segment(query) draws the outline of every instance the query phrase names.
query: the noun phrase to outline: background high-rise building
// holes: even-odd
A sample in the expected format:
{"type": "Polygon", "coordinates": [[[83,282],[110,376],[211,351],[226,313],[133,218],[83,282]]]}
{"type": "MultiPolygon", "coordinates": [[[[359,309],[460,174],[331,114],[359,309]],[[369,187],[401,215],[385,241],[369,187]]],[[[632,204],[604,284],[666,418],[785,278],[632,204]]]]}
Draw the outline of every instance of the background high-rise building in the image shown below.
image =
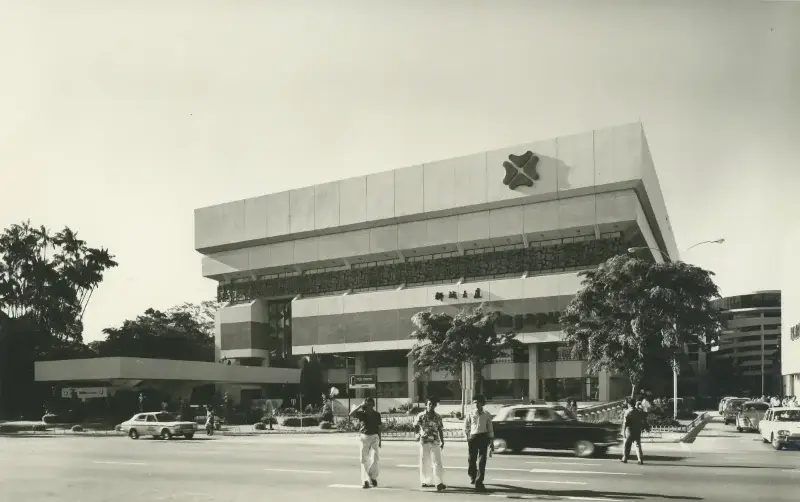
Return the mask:
{"type": "Polygon", "coordinates": [[[734,367],[741,369],[742,389],[751,395],[781,394],[780,376],[781,290],[769,291],[758,291],[751,294],[723,298],[715,301],[715,306],[719,309],[724,331],[720,338],[718,349],[714,353],[714,357],[733,359],[734,367]]]}

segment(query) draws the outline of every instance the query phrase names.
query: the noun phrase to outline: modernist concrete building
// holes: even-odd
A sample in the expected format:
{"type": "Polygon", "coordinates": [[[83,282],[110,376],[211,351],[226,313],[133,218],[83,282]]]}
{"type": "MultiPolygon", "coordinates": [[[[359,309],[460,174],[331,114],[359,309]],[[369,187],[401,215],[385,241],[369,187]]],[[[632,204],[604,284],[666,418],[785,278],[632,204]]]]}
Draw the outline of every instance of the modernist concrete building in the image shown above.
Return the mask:
{"type": "Polygon", "coordinates": [[[376,373],[378,396],[402,401],[434,394],[445,399],[460,397],[459,385],[446,375],[432,374],[422,383],[413,380],[413,361],[408,360],[412,315],[425,309],[454,312],[463,307],[486,306],[504,313],[501,329],[515,327],[526,349],[496,362],[484,371],[491,398],[609,400],[628,394],[628,381],[606,374],[587,376],[585,362],[572,360],[562,347],[558,315],[580,287],[579,273],[635,246],[661,250],[642,252],[657,261],[677,257],[675,241],[643,128],[636,123],[526,144],[197,209],[195,213],[195,247],[202,255],[202,275],[219,282],[218,297],[228,303],[218,315],[217,356],[244,365],[285,364],[276,360],[316,352],[326,360],[329,381],[344,387],[348,373],[376,373]]]}
{"type": "Polygon", "coordinates": [[[796,227],[790,230],[784,241],[783,264],[784,280],[782,292],[782,307],[783,323],[781,341],[781,369],[783,384],[783,394],[800,397],[800,285],[798,281],[800,277],[796,256],[797,251],[800,247],[800,229],[796,227]]]}
{"type": "Polygon", "coordinates": [[[745,389],[751,396],[780,393],[779,374],[781,323],[781,290],[770,291],[758,291],[751,294],[723,298],[715,301],[715,306],[719,309],[724,331],[720,338],[719,345],[716,357],[731,358],[742,368],[745,379],[745,389]]]}

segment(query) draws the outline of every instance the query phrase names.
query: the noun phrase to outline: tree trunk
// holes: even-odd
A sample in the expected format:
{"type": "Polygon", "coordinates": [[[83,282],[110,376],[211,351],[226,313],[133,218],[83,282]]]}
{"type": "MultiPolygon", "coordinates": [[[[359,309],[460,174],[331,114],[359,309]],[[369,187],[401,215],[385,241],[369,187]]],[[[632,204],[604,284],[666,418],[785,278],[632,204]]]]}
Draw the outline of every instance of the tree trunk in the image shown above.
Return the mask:
{"type": "Polygon", "coordinates": [[[475,395],[479,394],[483,394],[483,382],[482,371],[483,367],[479,365],[475,365],[473,362],[473,375],[472,373],[473,381],[473,400],[475,395]]]}
{"type": "Polygon", "coordinates": [[[631,383],[632,385],[631,396],[630,396],[632,399],[635,398],[635,394],[637,389],[637,384],[632,381],[631,383]]]}

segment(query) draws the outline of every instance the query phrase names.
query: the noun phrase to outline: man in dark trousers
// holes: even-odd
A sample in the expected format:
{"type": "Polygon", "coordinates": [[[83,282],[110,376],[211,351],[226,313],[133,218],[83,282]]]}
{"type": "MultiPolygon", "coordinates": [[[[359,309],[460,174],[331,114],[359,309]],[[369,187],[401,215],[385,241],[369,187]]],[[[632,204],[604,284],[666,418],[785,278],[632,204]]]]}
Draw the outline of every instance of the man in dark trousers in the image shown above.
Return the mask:
{"type": "Polygon", "coordinates": [[[627,399],[627,408],[623,416],[623,434],[625,439],[624,446],[624,452],[621,461],[626,464],[632,447],[635,443],[638,464],[643,465],[643,455],[641,441],[642,432],[649,429],[645,415],[642,410],[637,408],[633,398],[627,399]]]}
{"type": "Polygon", "coordinates": [[[487,490],[484,485],[487,451],[494,449],[493,438],[492,415],[484,410],[485,397],[481,395],[476,395],[473,400],[475,408],[467,413],[464,420],[464,432],[468,442],[469,457],[468,462],[468,472],[471,482],[475,487],[476,491],[483,492],[487,490]]]}
{"type": "Polygon", "coordinates": [[[379,450],[381,446],[381,414],[374,409],[375,403],[373,397],[367,397],[364,402],[351,412],[350,416],[360,421],[361,425],[359,438],[360,442],[360,455],[362,488],[367,489],[378,485],[377,479],[379,474],[379,450]]]}

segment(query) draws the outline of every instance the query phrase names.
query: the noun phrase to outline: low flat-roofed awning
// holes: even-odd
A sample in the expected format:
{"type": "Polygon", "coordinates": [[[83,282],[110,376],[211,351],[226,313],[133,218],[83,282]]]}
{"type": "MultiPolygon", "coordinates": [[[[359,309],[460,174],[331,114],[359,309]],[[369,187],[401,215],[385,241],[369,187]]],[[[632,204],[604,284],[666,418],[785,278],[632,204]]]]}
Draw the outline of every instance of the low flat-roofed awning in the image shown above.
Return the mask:
{"type": "Polygon", "coordinates": [[[118,357],[84,359],[44,361],[35,362],[35,380],[42,382],[58,382],[108,380],[157,380],[188,381],[218,383],[256,384],[283,383],[295,384],[300,382],[300,369],[244,366],[207,362],[118,357]]]}

